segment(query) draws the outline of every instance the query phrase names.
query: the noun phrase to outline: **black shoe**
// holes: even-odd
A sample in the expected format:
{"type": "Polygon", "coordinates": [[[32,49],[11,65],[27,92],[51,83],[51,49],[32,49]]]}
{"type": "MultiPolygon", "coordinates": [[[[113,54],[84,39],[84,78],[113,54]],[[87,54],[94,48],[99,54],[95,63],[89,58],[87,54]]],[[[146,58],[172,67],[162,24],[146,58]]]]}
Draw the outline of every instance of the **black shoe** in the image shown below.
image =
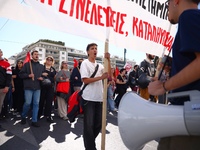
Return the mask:
{"type": "Polygon", "coordinates": [[[51,123],[55,123],[54,122],[52,117],[47,117],[47,122],[51,123]]]}
{"type": "Polygon", "coordinates": [[[21,124],[26,124],[26,118],[22,118],[21,120],[21,124]]]}
{"type": "Polygon", "coordinates": [[[37,122],[33,122],[30,124],[34,127],[40,127],[40,126],[37,122]]]}

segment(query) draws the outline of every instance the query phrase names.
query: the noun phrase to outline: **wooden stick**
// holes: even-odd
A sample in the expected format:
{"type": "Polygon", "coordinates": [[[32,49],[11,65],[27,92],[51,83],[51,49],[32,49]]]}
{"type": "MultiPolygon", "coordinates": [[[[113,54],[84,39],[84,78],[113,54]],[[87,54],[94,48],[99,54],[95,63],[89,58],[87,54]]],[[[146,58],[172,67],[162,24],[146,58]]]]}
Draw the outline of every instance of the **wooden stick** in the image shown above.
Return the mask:
{"type": "MultiPolygon", "coordinates": [[[[33,74],[32,65],[31,60],[29,61],[31,74],[33,74]]],[[[34,77],[32,77],[33,82],[34,81],[34,77]]]]}
{"type": "MultiPolygon", "coordinates": [[[[107,106],[107,79],[104,79],[104,88],[103,92],[104,90],[103,97],[103,101],[102,116],[102,131],[101,129],[102,133],[101,146],[101,150],[105,150],[105,141],[106,135],[105,137],[106,133],[106,122],[107,106]]],[[[108,71],[108,61],[105,57],[104,59],[104,69],[107,73],[108,71]]],[[[109,43],[108,39],[106,39],[105,44],[105,53],[109,52],[108,51],[108,47],[109,43]]]]}
{"type": "MultiPolygon", "coordinates": [[[[162,60],[163,56],[164,58],[166,48],[164,47],[162,55],[159,59],[159,60],[156,70],[155,77],[159,77],[159,75],[161,71],[162,67],[160,64],[162,60]]],[[[172,24],[170,24],[168,30],[168,32],[170,32],[172,24]]]]}

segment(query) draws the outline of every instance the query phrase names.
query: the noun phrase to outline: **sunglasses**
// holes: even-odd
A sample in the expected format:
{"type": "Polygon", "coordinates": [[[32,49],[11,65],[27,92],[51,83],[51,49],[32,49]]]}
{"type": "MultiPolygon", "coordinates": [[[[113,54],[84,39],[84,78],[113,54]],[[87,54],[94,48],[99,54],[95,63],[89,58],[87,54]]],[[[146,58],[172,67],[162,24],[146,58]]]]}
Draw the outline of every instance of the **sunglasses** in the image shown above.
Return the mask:
{"type": "Polygon", "coordinates": [[[54,61],[51,59],[46,59],[49,61],[54,61]]]}

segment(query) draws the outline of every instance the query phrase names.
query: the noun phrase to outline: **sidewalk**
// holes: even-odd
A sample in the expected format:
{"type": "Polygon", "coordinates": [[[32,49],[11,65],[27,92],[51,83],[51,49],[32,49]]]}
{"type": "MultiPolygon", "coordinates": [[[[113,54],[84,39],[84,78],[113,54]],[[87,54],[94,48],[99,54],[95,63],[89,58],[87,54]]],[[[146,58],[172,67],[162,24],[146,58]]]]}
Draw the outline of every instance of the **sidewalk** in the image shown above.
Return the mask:
{"type": "MultiPolygon", "coordinates": [[[[27,122],[25,125],[21,125],[20,118],[17,118],[11,114],[8,119],[0,120],[0,125],[1,123],[2,128],[0,128],[0,150],[55,150],[55,149],[59,150],[63,149],[64,150],[84,150],[83,139],[82,134],[83,126],[83,118],[79,117],[75,123],[71,124],[61,119],[55,113],[54,119],[55,123],[48,123],[44,117],[39,121],[40,127],[36,128],[31,126],[31,120],[27,118],[27,122]]],[[[117,114],[107,114],[106,138],[106,150],[128,150],[123,143],[121,138],[119,132],[117,124],[117,114]]],[[[156,150],[157,144],[156,140],[148,143],[143,150],[156,150]]],[[[101,134],[96,138],[97,149],[100,150],[101,146],[101,134]]]]}

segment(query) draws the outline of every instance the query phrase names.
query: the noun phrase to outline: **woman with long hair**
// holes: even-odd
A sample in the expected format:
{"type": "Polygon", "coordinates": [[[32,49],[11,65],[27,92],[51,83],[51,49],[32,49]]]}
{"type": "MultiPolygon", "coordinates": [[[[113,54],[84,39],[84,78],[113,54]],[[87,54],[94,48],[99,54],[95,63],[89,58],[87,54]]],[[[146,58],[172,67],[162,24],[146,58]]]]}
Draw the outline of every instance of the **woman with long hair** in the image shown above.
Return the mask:
{"type": "Polygon", "coordinates": [[[120,68],[120,73],[117,77],[116,82],[116,90],[118,94],[115,100],[116,107],[118,108],[120,103],[121,99],[126,92],[127,90],[127,82],[125,77],[126,71],[123,67],[121,70],[120,68]]]}
{"type": "MultiPolygon", "coordinates": [[[[69,87],[69,91],[68,93],[58,92],[58,91],[56,92],[57,98],[58,109],[58,113],[59,117],[63,119],[64,120],[68,120],[67,113],[67,100],[69,99],[70,93],[70,89],[69,87]]],[[[60,81],[61,82],[68,82],[69,84],[70,80],[70,77],[71,73],[72,72],[68,71],[68,66],[66,61],[62,61],[61,66],[61,70],[57,73],[56,77],[57,87],[60,81]]]]}
{"type": "Polygon", "coordinates": [[[22,112],[24,101],[24,93],[23,78],[22,80],[19,76],[19,73],[23,66],[23,62],[22,60],[18,60],[16,64],[16,66],[13,70],[12,73],[12,77],[14,85],[13,88],[12,86],[14,92],[13,93],[13,109],[15,110],[14,115],[17,115],[17,117],[20,117],[21,112],[22,112]]]}

